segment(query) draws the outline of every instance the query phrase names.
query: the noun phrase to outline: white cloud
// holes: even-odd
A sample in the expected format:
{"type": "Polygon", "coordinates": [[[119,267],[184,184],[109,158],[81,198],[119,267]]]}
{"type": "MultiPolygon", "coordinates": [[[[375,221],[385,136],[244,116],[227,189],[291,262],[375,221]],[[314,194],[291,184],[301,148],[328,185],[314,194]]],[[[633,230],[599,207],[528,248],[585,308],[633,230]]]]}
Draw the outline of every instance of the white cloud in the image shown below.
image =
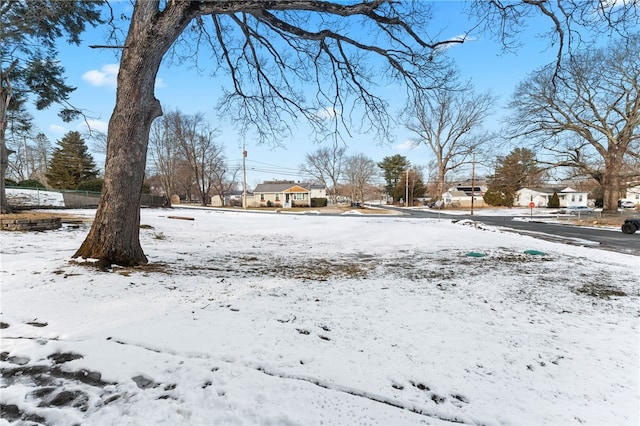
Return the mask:
{"type": "Polygon", "coordinates": [[[98,131],[104,133],[106,133],[108,128],[108,122],[105,121],[92,119],[93,120],[87,120],[87,122],[83,124],[84,128],[89,129],[89,128],[93,131],[98,131]]]}
{"type": "MultiPolygon", "coordinates": [[[[82,75],[82,78],[91,85],[97,87],[106,87],[117,88],[117,77],[119,69],[119,64],[106,64],[99,70],[92,70],[88,71],[82,75]]],[[[162,78],[156,78],[155,88],[165,88],[167,85],[162,78]]]]}
{"type": "Polygon", "coordinates": [[[101,70],[91,70],[87,72],[82,75],[83,80],[87,81],[90,85],[98,87],[106,86],[115,88],[117,85],[117,76],[119,68],[119,64],[107,64],[102,66],[101,70]]]}
{"type": "Polygon", "coordinates": [[[407,140],[403,142],[396,145],[395,148],[401,151],[406,151],[415,149],[420,145],[414,141],[410,140],[407,140]]]}
{"type": "Polygon", "coordinates": [[[49,131],[51,131],[53,133],[61,135],[65,134],[67,131],[67,129],[63,126],[53,124],[49,126],[49,131]]]}

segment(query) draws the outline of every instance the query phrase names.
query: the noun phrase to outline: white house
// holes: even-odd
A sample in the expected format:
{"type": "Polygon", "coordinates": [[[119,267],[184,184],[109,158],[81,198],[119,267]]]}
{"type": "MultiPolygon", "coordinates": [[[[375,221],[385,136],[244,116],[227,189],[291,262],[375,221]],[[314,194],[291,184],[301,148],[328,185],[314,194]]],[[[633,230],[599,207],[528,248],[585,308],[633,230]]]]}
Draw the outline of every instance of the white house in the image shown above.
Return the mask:
{"type": "Polygon", "coordinates": [[[516,195],[513,206],[526,207],[533,201],[536,207],[547,207],[550,199],[556,192],[560,203],[560,207],[564,208],[572,206],[588,206],[588,193],[577,191],[569,187],[546,187],[542,188],[522,188],[516,191],[516,195]]]}
{"type": "Polygon", "coordinates": [[[633,202],[636,206],[640,204],[640,185],[637,186],[626,188],[626,193],[624,199],[623,197],[622,201],[629,201],[633,202]]]}
{"type": "Polygon", "coordinates": [[[269,207],[267,206],[288,208],[295,207],[311,207],[311,199],[318,198],[326,198],[326,189],[324,185],[307,183],[297,183],[293,181],[278,181],[267,181],[257,185],[253,192],[254,196],[253,206],[258,207],[269,207]]]}

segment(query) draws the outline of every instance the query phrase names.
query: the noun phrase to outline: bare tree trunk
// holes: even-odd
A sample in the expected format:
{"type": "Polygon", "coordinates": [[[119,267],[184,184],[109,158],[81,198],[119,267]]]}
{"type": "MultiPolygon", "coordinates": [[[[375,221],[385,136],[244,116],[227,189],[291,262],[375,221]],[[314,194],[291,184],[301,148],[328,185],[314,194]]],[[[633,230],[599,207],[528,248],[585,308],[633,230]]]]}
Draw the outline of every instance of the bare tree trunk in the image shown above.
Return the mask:
{"type": "Polygon", "coordinates": [[[92,228],[84,242],[73,257],[94,258],[125,266],[147,263],[147,259],[142,250],[139,240],[140,210],[140,197],[143,183],[149,130],[152,120],[162,114],[160,104],[153,95],[153,88],[157,67],[144,66],[139,59],[144,55],[135,56],[135,49],[130,49],[131,54],[123,56],[118,87],[117,103],[109,123],[107,152],[104,183],[101,199],[92,228]],[[140,62],[139,66],[126,65],[132,61],[140,62]],[[129,81],[132,86],[125,87],[120,83],[129,81]]]}
{"type": "Polygon", "coordinates": [[[157,2],[138,2],[134,11],[120,65],[116,104],[109,123],[104,183],[99,206],[90,232],[73,257],[98,259],[102,264],[116,264],[124,266],[132,266],[148,263],[139,241],[140,203],[151,122],[162,114],[160,103],[154,96],[155,79],[164,54],[189,21],[190,17],[167,16],[157,19],[157,2]]]}
{"type": "Polygon", "coordinates": [[[622,159],[622,156],[612,155],[610,152],[605,159],[605,169],[601,185],[603,190],[603,212],[606,213],[618,212],[618,201],[620,193],[620,178],[619,171],[622,167],[622,161],[617,159],[622,159]]]}
{"type": "Polygon", "coordinates": [[[0,214],[10,213],[11,209],[7,202],[5,184],[6,174],[9,162],[8,157],[10,152],[7,148],[6,144],[7,112],[11,95],[10,92],[10,84],[7,78],[8,93],[5,94],[4,85],[0,85],[0,93],[2,96],[0,99],[0,214]]]}
{"type": "MultiPolygon", "coordinates": [[[[11,209],[7,202],[6,195],[5,183],[6,174],[8,166],[8,159],[9,151],[6,146],[5,139],[5,131],[3,127],[0,131],[0,179],[2,179],[0,186],[0,214],[11,213],[11,209]]],[[[4,127],[2,122],[0,126],[4,127]]]]}
{"type": "Polygon", "coordinates": [[[438,167],[438,171],[436,197],[437,200],[442,200],[443,194],[444,193],[445,179],[446,171],[444,165],[439,161],[438,167]]]}

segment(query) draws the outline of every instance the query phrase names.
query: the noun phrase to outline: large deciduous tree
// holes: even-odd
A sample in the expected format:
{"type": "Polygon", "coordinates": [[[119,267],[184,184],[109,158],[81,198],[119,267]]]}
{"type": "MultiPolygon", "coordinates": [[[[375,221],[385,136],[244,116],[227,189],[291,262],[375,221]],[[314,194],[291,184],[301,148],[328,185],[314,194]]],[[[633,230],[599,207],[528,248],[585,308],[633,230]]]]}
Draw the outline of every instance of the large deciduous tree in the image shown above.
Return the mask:
{"type": "Polygon", "coordinates": [[[159,182],[165,197],[165,207],[171,207],[171,197],[175,194],[178,166],[181,160],[179,146],[176,139],[173,135],[172,126],[172,113],[170,112],[153,122],[150,133],[149,148],[149,155],[153,175],[157,178],[159,182]]]}
{"type": "Polygon", "coordinates": [[[510,122],[513,137],[522,137],[536,143],[536,149],[544,149],[553,154],[558,160],[554,165],[570,167],[582,174],[590,176],[598,182],[604,193],[603,206],[605,211],[617,211],[617,203],[621,187],[628,181],[636,180],[640,175],[639,169],[626,166],[631,160],[637,165],[640,158],[640,54],[640,35],[634,35],[629,37],[615,40],[608,46],[597,49],[584,50],[563,61],[558,69],[554,65],[546,66],[533,73],[517,87],[510,105],[513,110],[513,116],[510,122]]]}
{"type": "Polygon", "coordinates": [[[334,205],[337,201],[337,190],[339,181],[343,174],[346,150],[345,146],[335,142],[332,147],[323,147],[305,156],[305,163],[299,166],[300,171],[311,176],[319,182],[329,189],[330,199],[334,205]]]}
{"type": "Polygon", "coordinates": [[[0,173],[0,213],[10,212],[5,193],[5,180],[10,152],[6,145],[7,117],[10,110],[20,110],[31,99],[38,110],[45,109],[56,103],[63,105],[59,115],[63,120],[69,121],[80,113],[68,104],[68,96],[75,88],[65,85],[63,75],[64,69],[56,59],[57,52],[55,46],[56,39],[66,36],[68,43],[79,44],[79,36],[84,30],[86,25],[95,25],[101,22],[99,10],[104,1],[52,0],[0,0],[0,173]]]}
{"type": "Polygon", "coordinates": [[[373,93],[375,82],[379,76],[385,83],[391,79],[402,83],[414,90],[422,90],[435,84],[440,78],[436,47],[453,41],[433,42],[422,32],[428,19],[429,5],[423,2],[395,2],[384,0],[342,2],[302,0],[264,2],[253,0],[199,2],[178,1],[139,1],[135,3],[127,37],[122,50],[115,107],[109,123],[104,188],[92,228],[74,257],[98,259],[102,263],[129,266],[148,262],[139,241],[140,196],[144,175],[149,133],[152,121],[163,113],[154,94],[155,79],[163,57],[185,30],[192,31],[214,51],[217,66],[226,68],[231,80],[223,96],[224,105],[238,122],[250,125],[265,138],[280,133],[289,118],[304,117],[321,130],[325,122],[317,111],[331,109],[346,128],[350,127],[349,111],[357,108],[363,111],[365,122],[384,133],[388,130],[390,119],[385,102],[373,93]],[[301,89],[311,87],[316,93],[310,97],[301,89]]]}
{"type": "MultiPolygon", "coordinates": [[[[196,43],[185,35],[193,31],[197,41],[207,43],[214,53],[215,67],[225,68],[231,79],[223,95],[223,105],[241,127],[249,126],[263,139],[270,139],[288,129],[288,118],[303,117],[323,132],[327,123],[317,111],[333,111],[336,125],[348,132],[359,124],[362,129],[388,134],[390,120],[386,103],[374,94],[375,82],[401,82],[413,92],[436,86],[443,80],[437,47],[466,39],[434,41],[424,31],[429,21],[429,3],[421,1],[367,0],[332,1],[306,0],[269,1],[247,0],[191,1],[182,0],[160,1],[144,0],[135,3],[121,58],[116,103],[109,125],[104,189],[92,228],[74,257],[95,258],[106,264],[135,265],[148,262],[139,242],[139,200],[144,176],[146,152],[151,122],[162,113],[159,101],[154,97],[154,82],[162,59],[179,37],[190,47],[196,43]],[[351,120],[351,111],[361,111],[363,120],[351,120]]],[[[592,0],[584,3],[583,12],[603,2],[592,0]]],[[[529,7],[547,2],[521,2],[529,7]]],[[[490,2],[504,8],[504,2],[490,2]]],[[[522,19],[515,19],[516,25],[522,25],[522,19]]],[[[610,28],[617,25],[607,20],[610,28]]]]}
{"type": "Polygon", "coordinates": [[[474,159],[474,154],[479,156],[487,149],[486,145],[491,139],[491,135],[482,129],[482,124],[491,112],[495,99],[490,93],[476,93],[468,83],[457,83],[447,87],[439,87],[429,91],[416,93],[403,113],[405,125],[415,136],[411,140],[417,145],[422,144],[427,146],[431,152],[437,176],[437,184],[433,199],[440,200],[443,194],[447,174],[471,163],[474,159]]]}
{"type": "Polygon", "coordinates": [[[365,204],[367,188],[372,185],[373,178],[377,176],[377,168],[375,162],[363,154],[357,154],[347,158],[345,169],[345,173],[348,183],[351,188],[353,196],[352,197],[353,200],[359,202],[363,208],[365,204]]]}
{"type": "Polygon", "coordinates": [[[183,158],[189,166],[193,181],[197,188],[201,205],[207,205],[215,179],[216,169],[224,169],[223,145],[215,143],[215,130],[210,129],[204,118],[203,114],[188,115],[176,112],[171,115],[172,135],[177,142],[181,158],[183,158]]]}

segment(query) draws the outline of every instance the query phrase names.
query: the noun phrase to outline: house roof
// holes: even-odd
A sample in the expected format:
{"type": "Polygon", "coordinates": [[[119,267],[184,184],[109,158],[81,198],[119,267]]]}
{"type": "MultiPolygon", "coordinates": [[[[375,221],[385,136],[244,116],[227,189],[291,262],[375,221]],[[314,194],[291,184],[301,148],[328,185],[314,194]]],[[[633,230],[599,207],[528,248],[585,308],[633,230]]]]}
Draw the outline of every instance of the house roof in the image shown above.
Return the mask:
{"type": "Polygon", "coordinates": [[[518,192],[525,190],[539,193],[544,194],[563,193],[576,193],[579,192],[570,187],[534,187],[528,188],[524,187],[517,191],[518,192]]]}
{"type": "Polygon", "coordinates": [[[281,181],[266,181],[257,185],[253,192],[256,193],[308,193],[312,189],[324,189],[324,185],[313,183],[279,180],[281,181]]]}
{"type": "Polygon", "coordinates": [[[299,185],[295,185],[281,192],[290,193],[304,193],[309,192],[309,189],[303,188],[303,187],[299,185]]]}

